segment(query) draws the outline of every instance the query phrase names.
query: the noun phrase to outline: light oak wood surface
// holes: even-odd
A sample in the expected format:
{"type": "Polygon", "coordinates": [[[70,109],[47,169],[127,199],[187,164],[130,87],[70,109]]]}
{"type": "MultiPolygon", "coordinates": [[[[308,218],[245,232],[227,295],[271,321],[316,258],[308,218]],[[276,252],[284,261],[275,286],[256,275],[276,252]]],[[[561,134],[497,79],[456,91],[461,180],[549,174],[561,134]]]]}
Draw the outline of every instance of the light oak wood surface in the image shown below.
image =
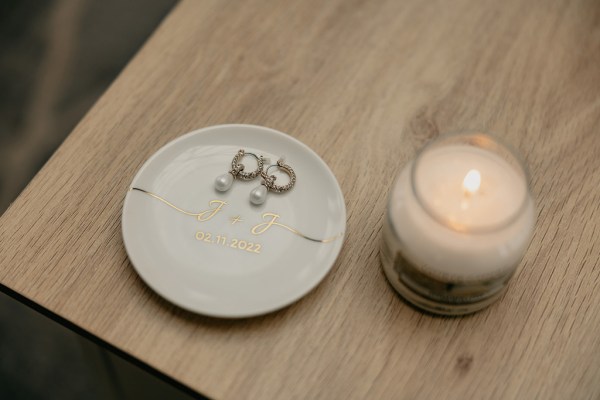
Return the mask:
{"type": "Polygon", "coordinates": [[[600,392],[600,4],[596,0],[525,1],[431,1],[411,0],[296,2],[189,0],[181,2],[0,220],[0,282],[209,397],[236,399],[297,398],[598,399],[600,392]],[[329,164],[344,190],[348,212],[347,238],[337,263],[319,287],[292,306],[264,317],[229,321],[198,316],[176,308],[153,293],[134,272],[125,253],[121,237],[120,213],[127,188],[138,168],[159,147],[190,130],[220,123],[253,123],[285,131],[310,146],[329,164]],[[421,146],[439,132],[475,128],[496,133],[518,148],[529,166],[539,212],[536,230],[524,261],[501,300],[482,312],[463,318],[438,318],[411,309],[391,288],[380,270],[379,243],[386,199],[393,177],[421,146]]]}

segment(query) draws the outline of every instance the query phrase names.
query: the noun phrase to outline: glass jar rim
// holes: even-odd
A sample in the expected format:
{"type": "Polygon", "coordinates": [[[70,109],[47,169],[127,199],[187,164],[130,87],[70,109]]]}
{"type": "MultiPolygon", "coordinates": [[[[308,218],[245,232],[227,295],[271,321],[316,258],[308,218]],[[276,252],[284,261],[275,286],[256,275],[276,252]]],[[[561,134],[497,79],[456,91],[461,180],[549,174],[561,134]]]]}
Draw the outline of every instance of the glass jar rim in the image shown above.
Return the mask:
{"type": "Polygon", "coordinates": [[[463,131],[444,133],[431,140],[418,151],[411,167],[410,176],[410,184],[413,194],[419,205],[432,219],[451,230],[463,233],[488,233],[500,230],[506,227],[516,220],[524,211],[531,197],[530,184],[530,176],[529,171],[524,161],[518,152],[510,145],[496,135],[476,130],[463,131]],[[523,176],[525,187],[525,191],[518,207],[516,207],[514,212],[500,222],[486,226],[480,227],[471,227],[461,226],[446,219],[434,210],[425,200],[418,187],[416,175],[424,154],[437,146],[442,142],[462,138],[468,143],[463,143],[492,152],[497,155],[499,154],[498,149],[504,150],[505,154],[512,158],[510,165],[523,176]]]}

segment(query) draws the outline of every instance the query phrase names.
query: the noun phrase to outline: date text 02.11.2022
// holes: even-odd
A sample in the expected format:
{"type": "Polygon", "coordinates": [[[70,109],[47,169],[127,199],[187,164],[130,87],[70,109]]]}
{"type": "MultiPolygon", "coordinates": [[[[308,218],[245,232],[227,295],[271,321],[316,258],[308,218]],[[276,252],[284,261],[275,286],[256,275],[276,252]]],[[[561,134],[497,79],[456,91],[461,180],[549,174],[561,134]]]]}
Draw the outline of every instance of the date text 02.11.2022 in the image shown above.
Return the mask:
{"type": "Polygon", "coordinates": [[[260,244],[234,238],[229,239],[225,236],[221,235],[214,235],[209,232],[197,231],[195,237],[199,241],[211,244],[219,245],[240,250],[245,251],[252,253],[260,254],[262,245],[260,244]]]}

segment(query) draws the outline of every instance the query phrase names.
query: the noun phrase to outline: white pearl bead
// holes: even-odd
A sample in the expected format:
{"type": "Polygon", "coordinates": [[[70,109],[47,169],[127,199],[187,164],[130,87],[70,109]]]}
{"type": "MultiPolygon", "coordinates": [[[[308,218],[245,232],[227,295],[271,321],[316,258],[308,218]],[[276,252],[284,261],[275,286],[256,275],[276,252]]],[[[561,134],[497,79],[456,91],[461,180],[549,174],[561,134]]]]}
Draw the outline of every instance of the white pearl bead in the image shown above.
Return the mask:
{"type": "Polygon", "coordinates": [[[217,177],[215,180],[215,188],[219,191],[226,191],[232,186],[233,180],[233,176],[231,173],[227,173],[217,177]]]}
{"type": "Polygon", "coordinates": [[[267,189],[264,185],[260,185],[254,189],[250,192],[250,202],[256,205],[258,205],[263,204],[266,200],[267,193],[267,189]]]}

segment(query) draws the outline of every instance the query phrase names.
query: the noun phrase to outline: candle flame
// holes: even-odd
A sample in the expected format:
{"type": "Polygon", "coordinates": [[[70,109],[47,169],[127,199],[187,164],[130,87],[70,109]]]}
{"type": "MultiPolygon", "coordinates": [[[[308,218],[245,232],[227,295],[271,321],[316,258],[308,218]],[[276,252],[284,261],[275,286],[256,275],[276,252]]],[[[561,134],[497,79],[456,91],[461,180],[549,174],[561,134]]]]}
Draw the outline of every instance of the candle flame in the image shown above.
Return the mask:
{"type": "Polygon", "coordinates": [[[475,169],[470,169],[466,175],[463,181],[463,187],[469,194],[473,194],[479,190],[481,183],[481,175],[479,171],[475,169]]]}

